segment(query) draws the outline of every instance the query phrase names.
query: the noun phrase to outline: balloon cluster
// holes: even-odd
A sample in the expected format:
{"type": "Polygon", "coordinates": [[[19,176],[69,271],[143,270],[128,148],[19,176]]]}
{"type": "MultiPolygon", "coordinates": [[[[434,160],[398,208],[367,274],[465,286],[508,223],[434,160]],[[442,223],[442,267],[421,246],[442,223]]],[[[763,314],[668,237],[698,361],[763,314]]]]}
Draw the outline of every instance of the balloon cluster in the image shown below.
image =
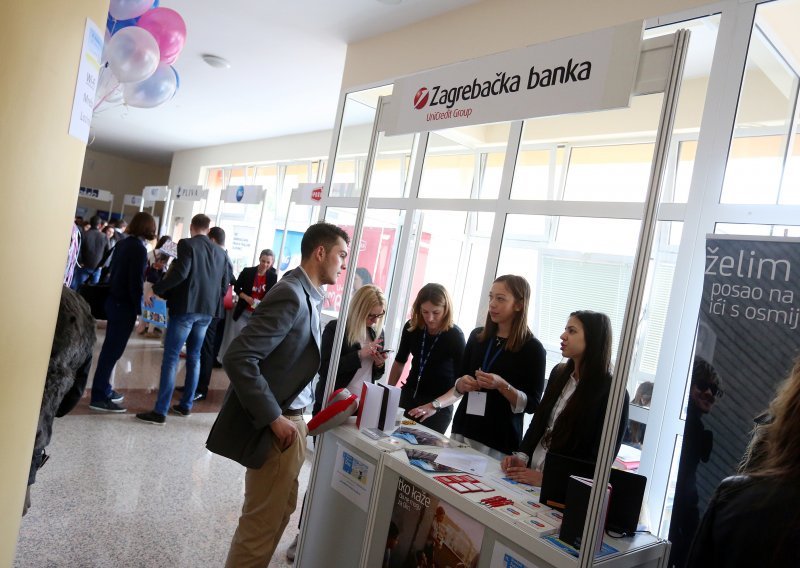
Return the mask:
{"type": "Polygon", "coordinates": [[[141,108],[150,108],[158,106],[173,98],[180,85],[178,73],[172,65],[177,59],[185,45],[186,31],[185,22],[177,12],[171,9],[159,7],[159,0],[110,0],[106,37],[96,97],[95,110],[105,103],[111,105],[118,103],[141,108]]]}

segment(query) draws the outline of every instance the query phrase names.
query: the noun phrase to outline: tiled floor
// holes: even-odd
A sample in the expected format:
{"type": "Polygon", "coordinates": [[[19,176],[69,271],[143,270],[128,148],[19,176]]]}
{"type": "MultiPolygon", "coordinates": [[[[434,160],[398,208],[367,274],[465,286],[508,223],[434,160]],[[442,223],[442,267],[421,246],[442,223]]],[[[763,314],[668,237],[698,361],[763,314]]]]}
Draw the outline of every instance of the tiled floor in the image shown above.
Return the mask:
{"type": "MultiPolygon", "coordinates": [[[[160,342],[133,337],[117,369],[114,388],[126,394],[127,414],[102,414],[89,410],[87,396],[73,413],[55,421],[52,441],[46,452],[51,456],[31,489],[32,508],[22,520],[16,556],[15,567],[190,567],[223,565],[243,500],[244,467],[206,451],[204,444],[228,382],[223,370],[214,370],[209,400],[197,403],[188,419],[171,415],[163,428],[137,421],[132,413],[153,408],[161,358],[160,342]]],[[[297,519],[303,495],[270,566],[287,566],[285,551],[297,531],[297,519]]],[[[310,468],[308,460],[301,473],[301,493],[307,482],[310,468]]],[[[177,383],[182,383],[184,365],[180,366],[177,383]]],[[[99,329],[97,351],[102,343],[103,331],[99,329]]]]}

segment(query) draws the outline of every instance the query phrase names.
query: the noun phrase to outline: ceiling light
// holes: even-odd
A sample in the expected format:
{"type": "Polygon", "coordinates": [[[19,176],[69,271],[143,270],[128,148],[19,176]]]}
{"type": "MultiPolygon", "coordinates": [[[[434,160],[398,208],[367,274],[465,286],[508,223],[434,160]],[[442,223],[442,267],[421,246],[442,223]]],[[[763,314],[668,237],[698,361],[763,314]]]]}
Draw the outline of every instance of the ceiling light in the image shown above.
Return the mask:
{"type": "Polygon", "coordinates": [[[201,57],[205,63],[212,67],[222,69],[226,69],[231,67],[230,62],[222,57],[210,54],[202,54],[201,57]]]}

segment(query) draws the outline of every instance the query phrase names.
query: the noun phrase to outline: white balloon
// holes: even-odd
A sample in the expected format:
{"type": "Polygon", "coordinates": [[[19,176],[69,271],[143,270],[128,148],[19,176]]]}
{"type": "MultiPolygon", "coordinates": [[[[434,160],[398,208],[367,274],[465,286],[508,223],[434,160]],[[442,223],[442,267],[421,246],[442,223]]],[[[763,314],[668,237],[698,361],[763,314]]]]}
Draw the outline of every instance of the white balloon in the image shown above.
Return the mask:
{"type": "Polygon", "coordinates": [[[122,83],[137,82],[142,81],[154,73],[160,61],[160,52],[157,42],[150,32],[135,26],[131,26],[120,30],[112,36],[107,45],[106,55],[109,67],[117,79],[122,83]]]}
{"type": "Polygon", "coordinates": [[[110,0],[109,11],[110,15],[117,20],[125,20],[138,17],[148,11],[153,4],[153,0],[110,0]]]}
{"type": "Polygon", "coordinates": [[[128,83],[123,86],[123,94],[125,103],[133,107],[146,108],[151,108],[162,104],[174,96],[178,86],[177,81],[177,76],[169,64],[164,63],[159,65],[157,69],[150,77],[143,81],[136,83],[128,83]]]}

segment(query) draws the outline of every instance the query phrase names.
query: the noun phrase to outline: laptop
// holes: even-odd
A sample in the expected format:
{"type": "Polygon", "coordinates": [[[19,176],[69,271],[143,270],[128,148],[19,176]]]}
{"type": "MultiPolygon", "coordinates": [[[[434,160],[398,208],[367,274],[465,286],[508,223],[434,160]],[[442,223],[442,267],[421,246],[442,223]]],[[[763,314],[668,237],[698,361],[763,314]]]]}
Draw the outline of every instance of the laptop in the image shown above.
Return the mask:
{"type": "MultiPolygon", "coordinates": [[[[626,535],[636,532],[647,481],[647,477],[630,472],[611,468],[609,479],[612,489],[607,515],[606,530],[626,535]]],[[[548,452],[545,460],[540,498],[540,503],[564,511],[568,484],[570,476],[593,478],[595,465],[593,461],[582,460],[551,452],[548,452]]]]}

